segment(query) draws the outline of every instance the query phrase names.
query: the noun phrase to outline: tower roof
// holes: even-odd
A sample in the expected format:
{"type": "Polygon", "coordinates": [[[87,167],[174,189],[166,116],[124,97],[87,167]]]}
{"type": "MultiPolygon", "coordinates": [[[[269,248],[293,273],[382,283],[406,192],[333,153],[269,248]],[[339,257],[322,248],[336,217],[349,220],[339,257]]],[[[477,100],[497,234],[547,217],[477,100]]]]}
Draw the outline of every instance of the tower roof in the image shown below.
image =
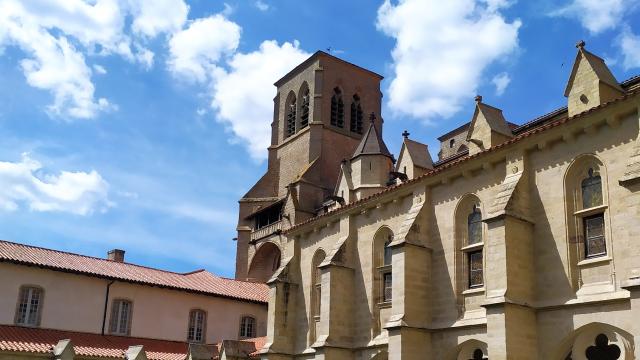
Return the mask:
{"type": "Polygon", "coordinates": [[[373,121],[371,121],[370,125],[367,131],[363,136],[359,144],[356,149],[352,158],[362,155],[383,155],[392,158],[392,156],[378,132],[373,121]]]}

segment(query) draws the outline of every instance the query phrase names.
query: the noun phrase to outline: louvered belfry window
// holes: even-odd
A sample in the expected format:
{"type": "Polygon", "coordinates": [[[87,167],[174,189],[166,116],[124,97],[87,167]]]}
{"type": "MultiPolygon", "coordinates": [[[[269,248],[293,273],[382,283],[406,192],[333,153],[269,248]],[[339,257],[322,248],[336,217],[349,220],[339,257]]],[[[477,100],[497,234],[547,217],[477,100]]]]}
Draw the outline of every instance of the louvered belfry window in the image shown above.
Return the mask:
{"type": "Polygon", "coordinates": [[[342,128],[344,127],[344,103],[342,97],[342,93],[340,89],[336,87],[334,90],[334,93],[331,99],[331,120],[330,118],[331,125],[342,128]]]}
{"type": "Polygon", "coordinates": [[[362,107],[360,103],[360,99],[358,95],[354,95],[351,105],[350,128],[350,132],[355,132],[362,135],[363,129],[363,112],[362,107]]]}
{"type": "Polygon", "coordinates": [[[309,91],[310,90],[306,89],[302,97],[301,111],[300,122],[300,129],[304,128],[308,125],[309,121],[309,117],[310,97],[309,91]]]}
{"type": "Polygon", "coordinates": [[[296,111],[297,113],[296,104],[296,100],[294,96],[288,103],[286,116],[286,125],[287,123],[286,130],[286,136],[290,136],[294,134],[296,130],[296,111]]]}

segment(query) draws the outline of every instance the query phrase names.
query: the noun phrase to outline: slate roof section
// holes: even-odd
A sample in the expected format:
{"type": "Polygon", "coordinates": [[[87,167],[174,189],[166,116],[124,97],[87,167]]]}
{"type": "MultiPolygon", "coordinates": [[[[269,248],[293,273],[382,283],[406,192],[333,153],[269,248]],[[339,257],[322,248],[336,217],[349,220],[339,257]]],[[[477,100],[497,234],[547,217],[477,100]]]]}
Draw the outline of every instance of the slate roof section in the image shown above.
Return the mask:
{"type": "Polygon", "coordinates": [[[406,148],[406,150],[414,164],[419,167],[426,169],[429,169],[433,167],[432,159],[431,159],[429,154],[427,145],[413,140],[408,138],[403,139],[403,143],[406,148]]]}
{"type": "Polygon", "coordinates": [[[220,277],[205,270],[199,270],[188,273],[178,273],[146,267],[129,263],[122,263],[104,259],[16,243],[0,240],[0,261],[29,266],[35,266],[52,270],[72,273],[151,286],[155,286],[196,293],[263,304],[267,304],[269,288],[264,284],[242,281],[220,277]]]}
{"type": "Polygon", "coordinates": [[[36,328],[30,328],[8,325],[0,325],[0,351],[37,354],[52,354],[52,350],[59,340],[68,339],[72,341],[77,356],[85,357],[112,358],[123,359],[125,351],[131,346],[142,345],[149,360],[184,360],[188,352],[188,343],[172,341],[99,334],[36,328]]]}
{"type": "Polygon", "coordinates": [[[382,138],[379,134],[373,122],[370,122],[369,128],[362,138],[361,141],[357,147],[352,158],[362,155],[375,155],[379,154],[393,158],[382,138]]]}

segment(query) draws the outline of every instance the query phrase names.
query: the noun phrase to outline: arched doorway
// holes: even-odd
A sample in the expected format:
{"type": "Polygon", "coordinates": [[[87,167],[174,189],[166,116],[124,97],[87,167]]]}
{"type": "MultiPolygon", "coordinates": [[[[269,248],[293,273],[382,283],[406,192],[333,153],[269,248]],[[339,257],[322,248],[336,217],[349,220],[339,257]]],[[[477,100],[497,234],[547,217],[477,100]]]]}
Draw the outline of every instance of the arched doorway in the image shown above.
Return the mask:
{"type": "Polygon", "coordinates": [[[278,246],[270,242],[266,242],[259,247],[254,255],[249,268],[248,279],[252,281],[263,282],[263,283],[269,280],[269,279],[278,268],[280,266],[281,252],[278,246]]]}

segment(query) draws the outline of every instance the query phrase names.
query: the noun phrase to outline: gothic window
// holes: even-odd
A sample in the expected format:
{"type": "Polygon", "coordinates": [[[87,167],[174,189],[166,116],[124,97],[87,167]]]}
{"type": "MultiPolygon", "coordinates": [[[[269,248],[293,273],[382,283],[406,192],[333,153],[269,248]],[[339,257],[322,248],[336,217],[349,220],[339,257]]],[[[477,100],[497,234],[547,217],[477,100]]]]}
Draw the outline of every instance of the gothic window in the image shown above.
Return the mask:
{"type": "Polygon", "coordinates": [[[286,110],[286,136],[288,137],[292,135],[296,132],[296,115],[297,111],[296,106],[296,98],[294,94],[290,94],[286,107],[285,112],[286,110]]]}
{"type": "Polygon", "coordinates": [[[617,345],[613,344],[609,344],[609,338],[604,334],[598,334],[595,339],[595,345],[591,346],[586,349],[585,353],[587,360],[616,360],[620,358],[621,354],[621,350],[617,345]]]}
{"type": "Polygon", "coordinates": [[[483,284],[483,254],[481,249],[477,251],[473,251],[468,253],[468,268],[469,278],[468,280],[470,289],[471,288],[481,287],[483,284]]]}
{"type": "Polygon", "coordinates": [[[602,189],[601,179],[600,175],[594,175],[594,171],[593,168],[589,168],[587,172],[587,177],[582,180],[581,186],[583,209],[586,209],[598,206],[603,204],[602,189]]]}
{"type": "Polygon", "coordinates": [[[243,338],[252,338],[256,337],[256,320],[254,317],[250,316],[244,316],[241,318],[240,327],[240,337],[243,338]]]}
{"type": "Polygon", "coordinates": [[[380,242],[380,246],[377,250],[377,256],[378,260],[376,265],[379,273],[380,285],[379,283],[380,291],[380,296],[379,296],[381,303],[389,303],[392,299],[392,251],[389,246],[393,239],[393,235],[387,234],[384,243],[380,242]]]}
{"type": "Polygon", "coordinates": [[[114,299],[112,303],[110,325],[109,329],[111,334],[122,335],[129,335],[131,327],[132,308],[132,304],[130,301],[122,299],[114,299]]]}
{"type": "Polygon", "coordinates": [[[32,286],[24,286],[20,288],[18,304],[16,311],[15,322],[17,325],[30,326],[38,326],[40,322],[43,296],[43,291],[41,288],[32,286]]]}
{"type": "Polygon", "coordinates": [[[342,92],[337,86],[334,90],[334,93],[331,99],[331,125],[336,126],[342,128],[344,127],[344,105],[342,97],[342,92]]]}
{"type": "Polygon", "coordinates": [[[202,310],[195,309],[190,311],[189,316],[188,331],[187,338],[189,342],[195,342],[199,343],[204,342],[205,337],[206,321],[206,312],[202,310]]]}
{"type": "Polygon", "coordinates": [[[468,245],[474,244],[482,242],[482,216],[480,211],[476,205],[474,205],[472,211],[468,217],[468,245]]]}
{"type": "Polygon", "coordinates": [[[309,111],[310,97],[309,90],[308,88],[304,90],[301,100],[301,108],[300,125],[300,129],[304,128],[308,126],[309,120],[309,111]]]}
{"type": "Polygon", "coordinates": [[[363,129],[363,111],[360,102],[360,98],[356,93],[353,98],[351,105],[350,128],[350,132],[355,132],[362,135],[363,129]]]}
{"type": "Polygon", "coordinates": [[[310,336],[310,343],[312,343],[316,340],[317,330],[321,316],[322,294],[322,284],[320,264],[324,261],[326,255],[324,251],[319,248],[314,255],[312,260],[311,277],[311,299],[310,336]]]}

